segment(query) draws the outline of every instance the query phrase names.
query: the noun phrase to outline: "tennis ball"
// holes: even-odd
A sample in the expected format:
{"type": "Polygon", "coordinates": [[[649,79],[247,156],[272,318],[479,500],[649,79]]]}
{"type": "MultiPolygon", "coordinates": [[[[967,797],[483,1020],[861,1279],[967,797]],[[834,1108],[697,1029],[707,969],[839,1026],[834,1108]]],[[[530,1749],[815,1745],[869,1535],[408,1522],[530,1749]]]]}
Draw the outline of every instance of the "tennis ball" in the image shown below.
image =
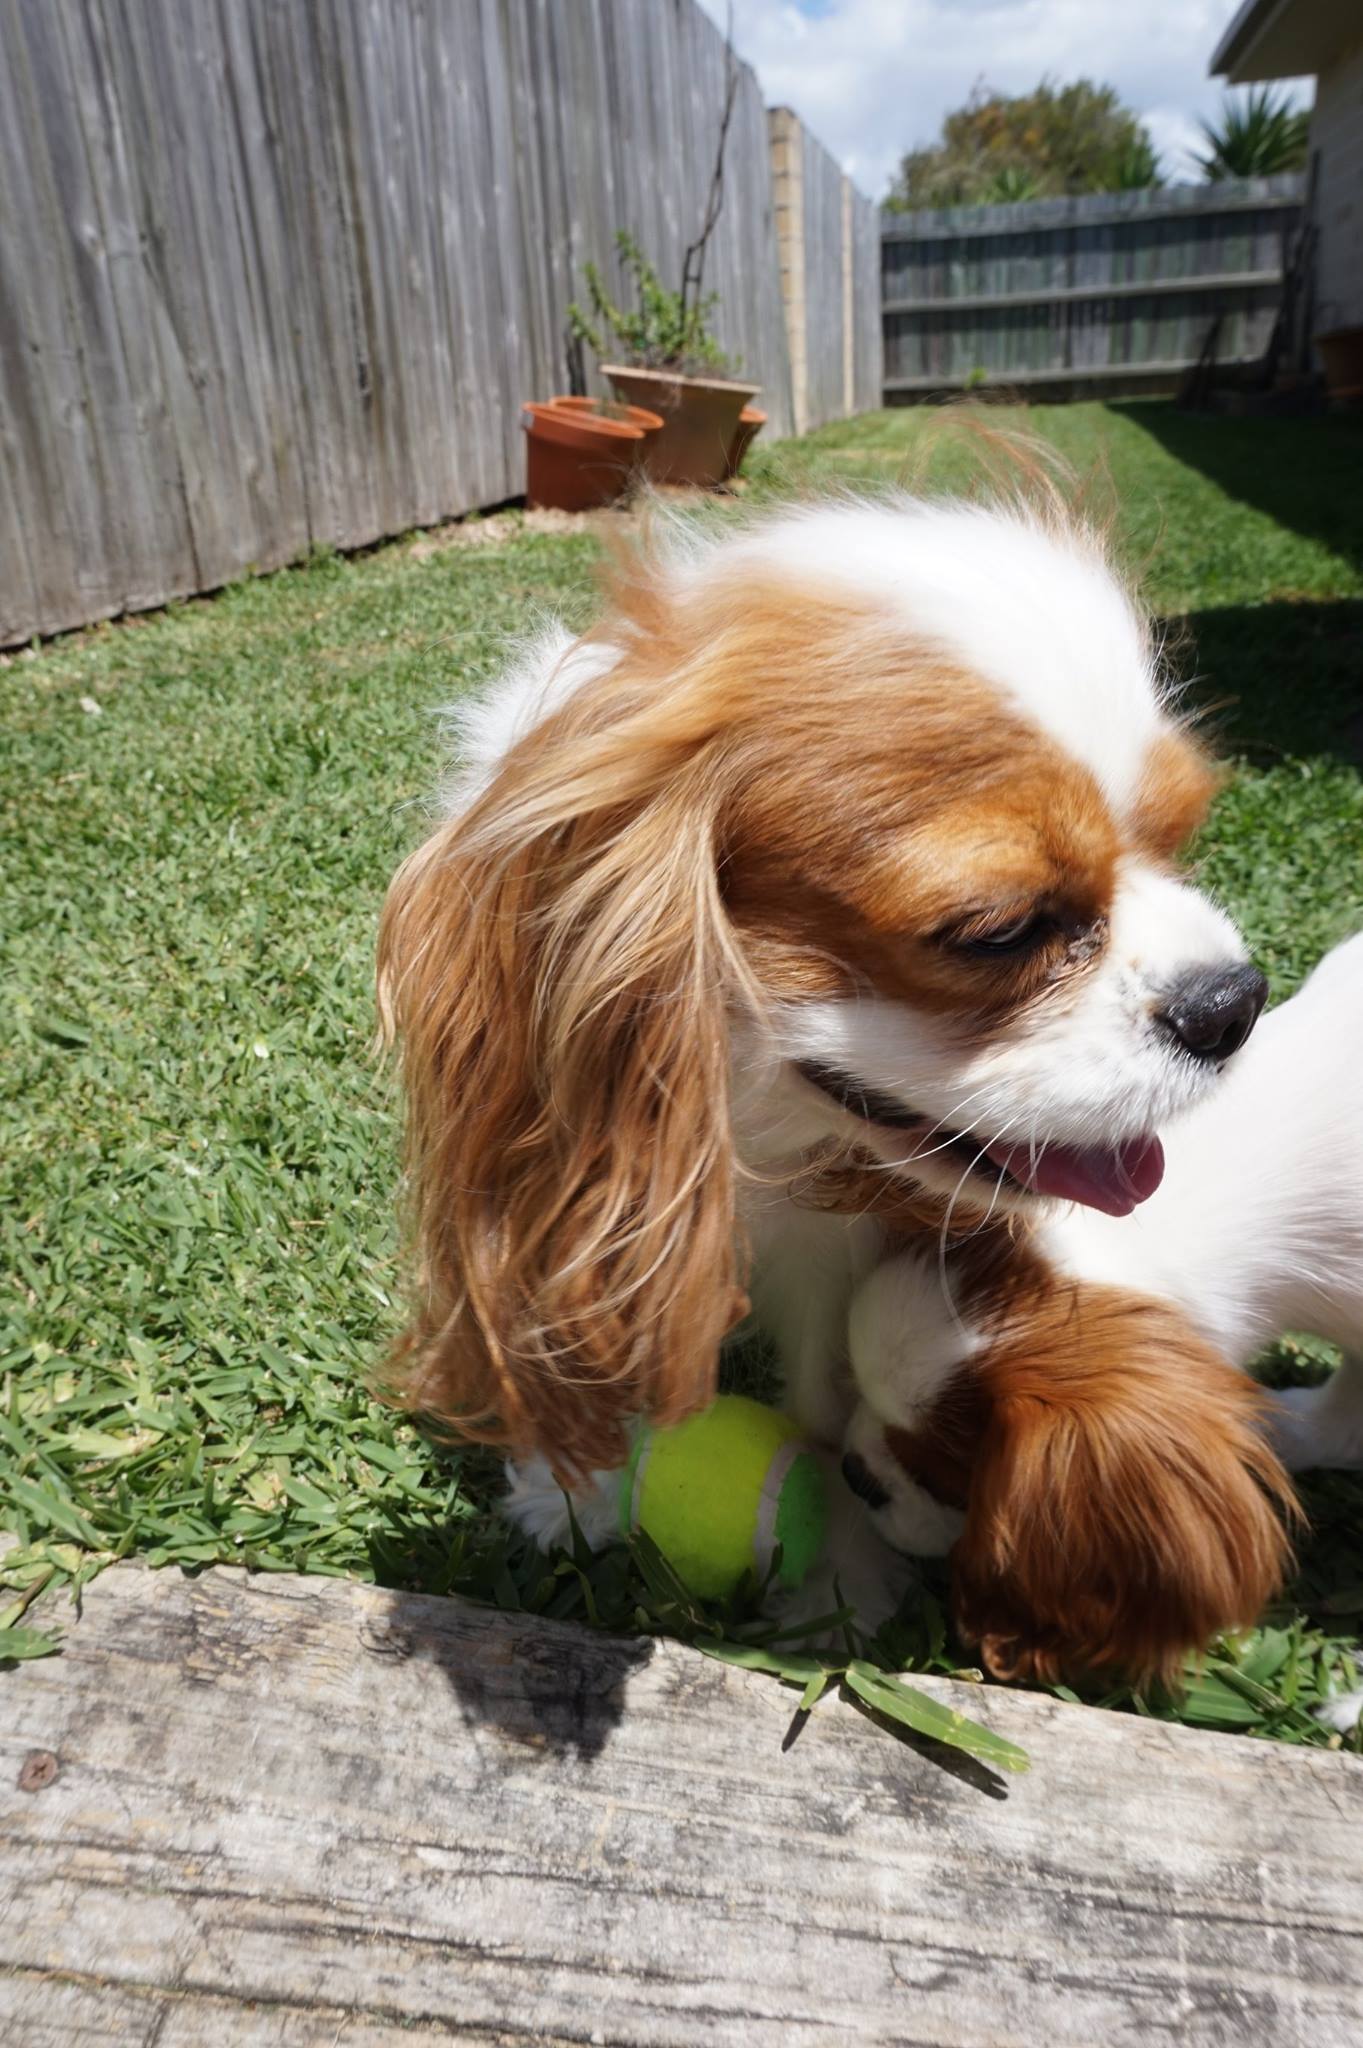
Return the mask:
{"type": "Polygon", "coordinates": [[[702,1598],[723,1598],[732,1592],[746,1569],[765,1580],[778,1544],[782,1553],[777,1582],[796,1586],[817,1560],[825,1542],[827,1511],[823,1472],[792,1419],[744,1396],[720,1396],[709,1409],[666,1431],[642,1430],[620,1480],[619,1514],[622,1533],[643,1529],[691,1591],[702,1598]]]}

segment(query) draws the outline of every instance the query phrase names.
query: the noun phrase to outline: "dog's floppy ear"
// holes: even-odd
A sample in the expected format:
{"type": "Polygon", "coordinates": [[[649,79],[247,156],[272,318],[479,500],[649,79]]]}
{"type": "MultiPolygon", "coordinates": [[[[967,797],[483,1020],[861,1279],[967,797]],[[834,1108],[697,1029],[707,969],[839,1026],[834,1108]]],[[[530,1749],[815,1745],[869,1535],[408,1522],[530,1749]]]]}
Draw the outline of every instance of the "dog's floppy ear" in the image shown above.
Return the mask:
{"type": "Polygon", "coordinates": [[[965,1531],[954,1553],[953,1585],[959,1625],[995,1676],[1048,1682],[1091,1672],[1176,1683],[1185,1658],[1228,1628],[1253,1623],[1279,1586],[1291,1557],[1286,1528],[1298,1512],[1290,1484],[1264,1433],[1264,1398],[1252,1382],[1222,1359],[1172,1308],[1105,1288],[1075,1288],[1000,1343],[979,1365],[986,1382],[988,1416],[971,1480],[965,1531]]]}
{"type": "Polygon", "coordinates": [[[395,876],[381,920],[379,1005],[387,1031],[399,1041],[408,1100],[408,1164],[419,1299],[389,1374],[389,1393],[464,1437],[543,1454],[564,1480],[623,1461],[632,1416],[674,1421],[712,1397],[720,1338],[739,1311],[728,1108],[727,1002],[742,972],[719,898],[715,842],[719,797],[706,770],[704,739],[665,703],[654,717],[625,673],[583,690],[512,749],[480,800],[438,830],[395,876]]]}

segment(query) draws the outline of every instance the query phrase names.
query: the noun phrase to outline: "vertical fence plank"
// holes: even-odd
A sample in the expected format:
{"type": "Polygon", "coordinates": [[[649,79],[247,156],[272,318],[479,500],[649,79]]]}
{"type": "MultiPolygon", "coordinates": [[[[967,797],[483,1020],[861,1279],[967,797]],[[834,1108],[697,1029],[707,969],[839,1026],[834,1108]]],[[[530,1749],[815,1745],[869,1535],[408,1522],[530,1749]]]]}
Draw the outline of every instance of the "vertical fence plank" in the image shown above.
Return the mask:
{"type": "Polygon", "coordinates": [[[259,34],[250,10],[234,0],[217,0],[224,53],[225,120],[230,124],[232,145],[226,153],[230,213],[227,230],[239,250],[240,286],[249,303],[255,337],[245,368],[257,416],[262,458],[261,488],[266,500],[257,510],[263,538],[257,564],[263,568],[292,559],[307,549],[314,536],[308,472],[306,400],[296,339],[298,314],[279,133],[271,119],[263,76],[259,34]]]}
{"type": "MultiPolygon", "coordinates": [[[[98,545],[104,552],[109,577],[102,608],[111,611],[195,586],[196,571],[173,433],[148,358],[139,240],[124,169],[125,139],[111,99],[94,9],[81,21],[62,9],[45,16],[44,30],[63,44],[67,88],[78,98],[81,148],[53,166],[60,180],[60,210],[75,231],[70,236],[72,302],[90,398],[90,427],[94,468],[87,481],[98,522],[98,545]]],[[[43,90],[49,97],[60,89],[54,77],[43,90]]]]}
{"type": "Polygon", "coordinates": [[[871,200],[853,189],[851,200],[852,268],[852,337],[853,351],[851,411],[860,412],[880,405],[884,378],[883,330],[881,321],[872,315],[880,293],[881,228],[879,207],[871,200]]]}

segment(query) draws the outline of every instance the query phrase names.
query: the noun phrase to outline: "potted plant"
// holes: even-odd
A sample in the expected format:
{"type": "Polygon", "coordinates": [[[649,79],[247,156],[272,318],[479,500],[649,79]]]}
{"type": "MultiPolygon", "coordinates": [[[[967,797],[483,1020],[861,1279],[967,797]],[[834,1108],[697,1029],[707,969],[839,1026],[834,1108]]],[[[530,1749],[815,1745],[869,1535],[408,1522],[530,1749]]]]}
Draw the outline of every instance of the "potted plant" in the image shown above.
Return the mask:
{"type": "Polygon", "coordinates": [[[526,404],[522,421],[527,435],[527,505],[579,512],[613,502],[625,492],[638,471],[649,442],[663,430],[661,417],[644,409],[604,400],[556,396],[545,403],[526,404]]]}
{"type": "Polygon", "coordinates": [[[760,387],[725,376],[728,365],[708,325],[719,294],[703,292],[705,258],[723,206],[725,153],[741,75],[730,35],[726,35],[726,82],[709,191],[700,231],[684,252],[679,290],[668,289],[629,231],[617,231],[616,243],[622,267],[633,286],[633,309],[614,303],[594,262],[585,266],[591,314],[575,303],[569,307],[569,325],[575,343],[589,342],[618,396],[661,415],[663,427],[643,452],[644,467],[655,481],[714,486],[733,474],[766,416],[746,407],[760,387]],[[623,360],[605,361],[608,348],[623,360]]]}
{"type": "Polygon", "coordinates": [[[590,344],[619,397],[660,414],[664,425],[644,454],[644,466],[654,481],[713,486],[729,475],[743,411],[760,387],[726,377],[727,362],[708,326],[718,294],[701,296],[684,281],[680,292],[667,288],[628,230],[616,235],[622,266],[632,281],[635,306],[626,308],[612,301],[596,264],[585,265],[590,313],[574,302],[568,313],[574,336],[590,344]],[[605,360],[614,349],[622,360],[605,360]]]}
{"type": "Polygon", "coordinates": [[[767,422],[767,413],[756,406],[745,405],[740,414],[738,426],[734,439],[730,446],[726,476],[731,478],[738,473],[749,448],[767,422]]]}

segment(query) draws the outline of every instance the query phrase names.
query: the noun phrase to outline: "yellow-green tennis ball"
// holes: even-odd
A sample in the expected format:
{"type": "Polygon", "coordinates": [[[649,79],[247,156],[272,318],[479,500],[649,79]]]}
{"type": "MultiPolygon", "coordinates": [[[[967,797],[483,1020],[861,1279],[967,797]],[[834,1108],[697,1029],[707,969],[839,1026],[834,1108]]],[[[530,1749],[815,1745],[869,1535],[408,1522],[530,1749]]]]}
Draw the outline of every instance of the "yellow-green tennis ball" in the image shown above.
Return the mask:
{"type": "Polygon", "coordinates": [[[765,1581],[778,1545],[781,1553],[777,1582],[798,1585],[821,1554],[826,1536],[827,1510],[823,1472],[790,1418],[744,1396],[721,1396],[708,1410],[666,1431],[643,1430],[622,1476],[619,1507],[622,1532],[645,1531],[691,1591],[702,1598],[722,1598],[731,1593],[746,1570],[765,1581]]]}

